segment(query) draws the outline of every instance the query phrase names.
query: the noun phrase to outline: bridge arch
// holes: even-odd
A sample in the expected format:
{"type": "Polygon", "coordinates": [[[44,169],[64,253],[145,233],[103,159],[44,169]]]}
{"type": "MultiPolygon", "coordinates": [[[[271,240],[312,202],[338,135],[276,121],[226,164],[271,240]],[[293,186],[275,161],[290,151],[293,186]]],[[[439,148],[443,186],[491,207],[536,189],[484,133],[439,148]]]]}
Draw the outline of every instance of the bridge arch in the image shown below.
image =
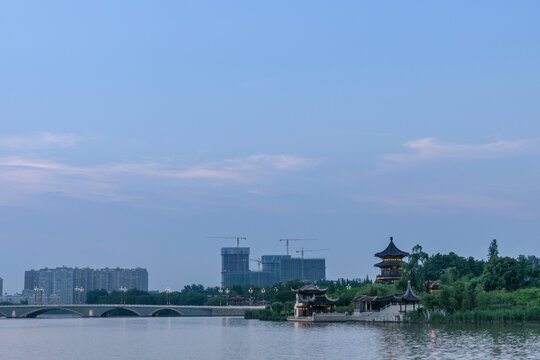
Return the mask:
{"type": "Polygon", "coordinates": [[[4,312],[0,311],[0,316],[7,317],[8,317],[4,312]]]}
{"type": "Polygon", "coordinates": [[[62,310],[70,312],[82,317],[86,316],[85,315],[73,309],[71,309],[67,307],[46,307],[48,308],[44,308],[34,309],[28,312],[21,315],[21,317],[28,318],[35,318],[45,313],[56,310],[62,310]]]}
{"type": "Polygon", "coordinates": [[[99,317],[107,317],[111,316],[111,314],[117,311],[119,311],[124,310],[134,314],[137,316],[142,316],[140,313],[128,307],[115,307],[110,309],[109,309],[100,314],[99,317]]]}
{"type": "Polygon", "coordinates": [[[164,308],[159,308],[151,312],[150,315],[152,317],[158,317],[160,313],[171,311],[176,313],[180,316],[184,316],[184,314],[180,311],[174,308],[168,307],[162,307],[164,308]]]}

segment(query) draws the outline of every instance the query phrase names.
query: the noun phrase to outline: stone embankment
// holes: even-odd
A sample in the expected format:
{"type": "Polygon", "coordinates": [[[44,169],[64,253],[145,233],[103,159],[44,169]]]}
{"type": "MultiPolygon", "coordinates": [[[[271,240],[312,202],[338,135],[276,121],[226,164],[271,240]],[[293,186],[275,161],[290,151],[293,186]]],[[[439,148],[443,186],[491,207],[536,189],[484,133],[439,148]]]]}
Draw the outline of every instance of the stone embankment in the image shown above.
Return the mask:
{"type": "Polygon", "coordinates": [[[349,317],[349,321],[375,322],[398,322],[403,321],[403,314],[399,313],[400,307],[399,305],[390,305],[385,308],[379,311],[361,312],[355,312],[349,317]]]}

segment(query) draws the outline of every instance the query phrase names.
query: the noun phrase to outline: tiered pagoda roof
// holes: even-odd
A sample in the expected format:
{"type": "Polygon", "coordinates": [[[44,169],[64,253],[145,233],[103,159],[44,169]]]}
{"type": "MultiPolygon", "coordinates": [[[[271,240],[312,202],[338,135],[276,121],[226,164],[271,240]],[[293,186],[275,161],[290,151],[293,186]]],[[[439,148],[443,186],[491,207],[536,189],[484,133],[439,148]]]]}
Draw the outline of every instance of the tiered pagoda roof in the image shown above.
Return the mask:
{"type": "MultiPolygon", "coordinates": [[[[395,257],[396,258],[401,258],[405,257],[409,255],[409,253],[401,250],[396,247],[393,242],[393,237],[390,237],[390,243],[387,247],[386,249],[381,252],[375,254],[376,257],[383,258],[395,257]]],[[[375,265],[376,266],[379,264],[375,265]]]]}
{"type": "Polygon", "coordinates": [[[302,302],[306,305],[319,305],[332,304],[338,301],[340,299],[335,299],[329,298],[326,294],[327,288],[320,288],[316,286],[312,285],[306,285],[298,289],[290,289],[299,295],[302,302]]]}

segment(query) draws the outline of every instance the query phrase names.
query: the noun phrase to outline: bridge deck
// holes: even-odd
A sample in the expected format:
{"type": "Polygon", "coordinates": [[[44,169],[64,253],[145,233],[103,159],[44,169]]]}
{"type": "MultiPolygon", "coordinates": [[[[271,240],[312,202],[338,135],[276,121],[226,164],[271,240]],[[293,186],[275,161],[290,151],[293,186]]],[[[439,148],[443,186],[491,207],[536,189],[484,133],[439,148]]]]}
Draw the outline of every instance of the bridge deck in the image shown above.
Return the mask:
{"type": "Polygon", "coordinates": [[[6,305],[0,306],[0,316],[4,316],[8,318],[35,318],[42,314],[55,310],[61,310],[68,311],[82,317],[106,317],[118,310],[123,310],[128,311],[137,316],[148,317],[159,316],[159,314],[166,310],[175,312],[180,316],[244,316],[246,310],[255,309],[263,309],[265,306],[201,306],[179,305],[144,305],[122,304],[83,304],[79,305],[69,304],[59,304],[57,305],[6,305]]]}

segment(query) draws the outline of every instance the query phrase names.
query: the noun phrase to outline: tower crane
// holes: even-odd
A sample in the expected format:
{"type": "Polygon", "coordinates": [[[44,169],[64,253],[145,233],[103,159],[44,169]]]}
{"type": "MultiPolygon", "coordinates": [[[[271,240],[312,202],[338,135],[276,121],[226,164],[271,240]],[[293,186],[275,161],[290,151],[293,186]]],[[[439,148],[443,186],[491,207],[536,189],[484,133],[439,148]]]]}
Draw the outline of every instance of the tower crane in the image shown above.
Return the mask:
{"type": "Polygon", "coordinates": [[[279,240],[280,242],[285,241],[286,243],[286,247],[287,251],[286,254],[289,255],[289,242],[292,241],[312,241],[317,239],[309,238],[284,238],[286,239],[281,239],[279,240]]]}
{"type": "Polygon", "coordinates": [[[301,260],[302,258],[301,265],[301,269],[302,281],[305,281],[304,274],[304,253],[309,252],[327,251],[331,249],[313,249],[305,250],[302,246],[301,250],[297,250],[296,253],[301,253],[301,260]]]}
{"type": "Polygon", "coordinates": [[[240,240],[247,241],[247,239],[246,237],[232,236],[211,236],[208,238],[230,239],[235,240],[236,240],[237,246],[239,248],[240,240]]]}
{"type": "Polygon", "coordinates": [[[257,271],[258,279],[258,285],[257,285],[260,289],[260,268],[262,261],[260,258],[258,259],[250,259],[250,261],[252,261],[257,262],[258,266],[258,273],[257,271]]]}
{"type": "MultiPolygon", "coordinates": [[[[247,241],[247,239],[246,237],[234,236],[210,236],[209,238],[225,239],[229,239],[236,240],[237,248],[239,248],[240,240],[247,241]]],[[[240,255],[238,251],[237,254],[237,272],[240,272],[240,255]]]]}

